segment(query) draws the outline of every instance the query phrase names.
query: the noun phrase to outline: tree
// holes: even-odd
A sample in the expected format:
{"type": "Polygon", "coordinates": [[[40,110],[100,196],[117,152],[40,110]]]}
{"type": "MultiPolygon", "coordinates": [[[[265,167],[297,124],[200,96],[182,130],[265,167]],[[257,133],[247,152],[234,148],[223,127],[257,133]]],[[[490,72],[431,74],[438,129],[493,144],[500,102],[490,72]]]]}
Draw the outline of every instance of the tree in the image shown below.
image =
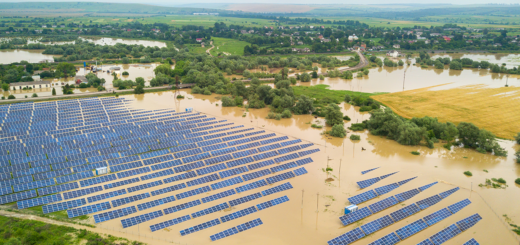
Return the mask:
{"type": "Polygon", "coordinates": [[[56,73],[61,74],[63,74],[63,77],[69,77],[75,76],[76,72],[76,69],[74,65],[69,63],[63,62],[64,63],[59,63],[57,67],[56,68],[56,73]]]}
{"type": "Polygon", "coordinates": [[[229,96],[224,96],[221,98],[222,104],[222,106],[225,107],[231,107],[236,105],[234,100],[229,96]]]}
{"type": "Polygon", "coordinates": [[[461,122],[457,127],[457,128],[459,132],[459,139],[464,145],[469,147],[476,148],[476,143],[478,142],[479,136],[480,131],[478,127],[471,123],[461,122]]]}
{"type": "Polygon", "coordinates": [[[39,96],[35,93],[32,94],[33,99],[34,97],[38,97],[39,96]]]}
{"type": "Polygon", "coordinates": [[[135,82],[139,85],[143,86],[143,87],[145,86],[145,82],[144,78],[140,77],[137,77],[135,80],[135,82]]]}
{"type": "Polygon", "coordinates": [[[344,98],[344,101],[348,103],[351,101],[351,96],[348,94],[346,94],[344,98]]]}
{"type": "Polygon", "coordinates": [[[303,82],[309,82],[311,80],[311,76],[307,73],[302,73],[300,76],[300,80],[303,82]]]}
{"type": "Polygon", "coordinates": [[[13,95],[9,95],[8,98],[9,99],[15,99],[17,98],[13,95]]]}
{"type": "Polygon", "coordinates": [[[344,138],[346,135],[346,131],[342,124],[337,124],[333,126],[331,132],[330,130],[330,135],[336,137],[344,138]]]}
{"type": "Polygon", "coordinates": [[[516,144],[520,144],[520,133],[519,133],[514,137],[516,142],[518,143],[516,144]]]}
{"type": "Polygon", "coordinates": [[[52,95],[56,95],[56,91],[54,87],[52,90],[52,95]]]}
{"type": "Polygon", "coordinates": [[[122,63],[125,64],[129,64],[130,63],[130,59],[126,57],[123,57],[122,59],[122,63]]]}
{"type": "Polygon", "coordinates": [[[8,90],[9,92],[10,86],[10,85],[6,83],[2,83],[2,87],[3,91],[7,92],[8,90]]]}
{"type": "Polygon", "coordinates": [[[144,87],[140,85],[138,85],[134,90],[134,94],[144,94],[144,87]]]}
{"type": "Polygon", "coordinates": [[[304,95],[300,95],[300,96],[293,109],[296,114],[308,114],[314,112],[315,109],[313,104],[313,100],[308,97],[304,95]]]}
{"type": "Polygon", "coordinates": [[[436,60],[434,64],[436,70],[437,69],[444,69],[444,64],[438,60],[436,60]]]}
{"type": "Polygon", "coordinates": [[[173,70],[171,68],[169,64],[164,64],[157,66],[154,70],[154,72],[157,76],[160,73],[168,75],[171,75],[173,70]]]}
{"type": "Polygon", "coordinates": [[[324,115],[325,113],[326,124],[330,126],[339,125],[343,125],[343,114],[340,109],[336,104],[332,103],[330,103],[326,108],[325,106],[324,115]]]}
{"type": "Polygon", "coordinates": [[[456,61],[452,61],[450,64],[450,69],[457,70],[462,70],[462,64],[460,62],[456,61]]]}
{"type": "Polygon", "coordinates": [[[399,60],[398,64],[399,66],[403,66],[404,64],[405,63],[401,60],[399,60]]]}
{"type": "Polygon", "coordinates": [[[451,141],[453,141],[458,134],[459,132],[456,126],[452,123],[448,122],[445,129],[441,134],[441,139],[446,140],[448,145],[451,145],[451,141]]]}

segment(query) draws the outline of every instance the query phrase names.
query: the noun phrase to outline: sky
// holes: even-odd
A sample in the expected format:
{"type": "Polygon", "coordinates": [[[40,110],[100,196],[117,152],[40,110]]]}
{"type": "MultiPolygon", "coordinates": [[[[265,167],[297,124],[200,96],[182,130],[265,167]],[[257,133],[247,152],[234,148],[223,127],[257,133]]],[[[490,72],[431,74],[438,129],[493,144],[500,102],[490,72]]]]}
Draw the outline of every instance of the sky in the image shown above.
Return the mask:
{"type": "MultiPolygon", "coordinates": [[[[156,5],[168,5],[172,6],[176,5],[200,3],[211,3],[215,4],[230,3],[257,3],[280,4],[361,4],[435,4],[455,4],[459,5],[468,4],[486,4],[490,3],[495,4],[518,4],[519,0],[459,0],[455,1],[451,0],[391,0],[365,0],[361,2],[358,0],[322,0],[318,1],[314,0],[239,0],[177,0],[173,1],[169,0],[152,0],[148,1],[140,0],[107,0],[103,1],[95,0],[91,1],[87,0],[76,1],[70,0],[24,0],[20,1],[12,0],[0,0],[0,2],[108,2],[131,3],[138,3],[156,5]]],[[[205,7],[202,4],[201,7],[205,7]]]]}

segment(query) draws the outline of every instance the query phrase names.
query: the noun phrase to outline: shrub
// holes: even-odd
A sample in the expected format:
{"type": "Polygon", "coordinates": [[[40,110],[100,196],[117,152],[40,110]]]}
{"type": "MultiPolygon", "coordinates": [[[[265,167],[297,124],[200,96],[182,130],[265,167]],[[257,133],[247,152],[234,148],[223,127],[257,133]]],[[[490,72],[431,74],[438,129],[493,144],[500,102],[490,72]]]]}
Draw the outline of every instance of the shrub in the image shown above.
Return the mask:
{"type": "Polygon", "coordinates": [[[17,98],[13,95],[9,95],[8,98],[9,99],[15,99],[17,98]]]}
{"type": "Polygon", "coordinates": [[[312,128],[316,128],[320,129],[324,127],[322,125],[312,124],[311,126],[312,128]]]}
{"type": "Polygon", "coordinates": [[[198,94],[202,93],[202,89],[200,87],[196,86],[195,85],[192,89],[192,93],[194,94],[198,94]]]}
{"type": "Polygon", "coordinates": [[[88,88],[89,87],[88,84],[84,83],[80,83],[82,84],[79,84],[79,88],[88,88]]]}
{"type": "Polygon", "coordinates": [[[360,112],[371,111],[373,109],[372,106],[361,106],[359,110],[360,112]]]}
{"type": "Polygon", "coordinates": [[[416,155],[420,155],[420,152],[416,151],[412,151],[411,154],[416,155]]]}
{"type": "Polygon", "coordinates": [[[520,178],[517,178],[515,181],[515,183],[520,185],[520,178]]]}
{"type": "Polygon", "coordinates": [[[353,123],[349,129],[353,130],[354,131],[364,131],[366,129],[366,125],[363,123],[353,123]]]}
{"type": "Polygon", "coordinates": [[[514,137],[516,142],[518,143],[516,144],[520,144],[520,133],[519,133],[514,137]]]}
{"type": "Polygon", "coordinates": [[[466,171],[463,173],[467,176],[472,176],[472,173],[470,171],[466,171]]]}
{"type": "Polygon", "coordinates": [[[104,91],[105,89],[106,88],[102,86],[98,86],[97,89],[99,91],[104,91]]]}
{"type": "Polygon", "coordinates": [[[123,74],[122,75],[126,76],[130,74],[126,71],[125,71],[121,73],[123,74]]]}
{"type": "Polygon", "coordinates": [[[56,95],[56,91],[54,87],[52,90],[52,95],[56,95]]]}
{"type": "Polygon", "coordinates": [[[272,112],[269,112],[267,116],[267,119],[274,119],[276,116],[276,114],[272,112]]]}
{"type": "Polygon", "coordinates": [[[290,110],[289,109],[285,109],[282,113],[282,115],[281,113],[282,118],[291,118],[292,114],[290,110]]]}
{"type": "Polygon", "coordinates": [[[502,184],[506,184],[506,182],[503,178],[499,178],[497,181],[497,182],[502,184]]]}
{"type": "Polygon", "coordinates": [[[345,115],[343,118],[343,120],[351,121],[349,120],[351,120],[350,117],[345,115]]]}
{"type": "Polygon", "coordinates": [[[1,99],[4,100],[5,100],[5,96],[2,96],[1,99]]]}
{"type": "Polygon", "coordinates": [[[206,88],[203,93],[205,95],[211,95],[212,94],[210,90],[206,88]]]}
{"type": "Polygon", "coordinates": [[[351,134],[350,137],[351,140],[360,140],[360,135],[357,135],[351,134]]]}
{"type": "Polygon", "coordinates": [[[346,94],[344,98],[344,101],[348,103],[349,102],[352,100],[350,95],[346,94]]]}
{"type": "Polygon", "coordinates": [[[178,94],[176,98],[179,99],[184,99],[185,97],[179,94],[179,96],[178,94]]]}
{"type": "Polygon", "coordinates": [[[236,98],[235,96],[234,102],[235,100],[235,105],[239,106],[239,107],[243,106],[244,100],[242,96],[237,96],[236,98]]]}
{"type": "Polygon", "coordinates": [[[33,93],[32,96],[34,98],[39,96],[35,93],[33,93]]]}
{"type": "Polygon", "coordinates": [[[281,114],[276,114],[275,119],[276,120],[281,120],[282,117],[281,114]]]}
{"type": "Polygon", "coordinates": [[[236,105],[234,101],[231,97],[227,96],[225,96],[221,98],[223,108],[224,107],[231,107],[236,105]]]}
{"type": "Polygon", "coordinates": [[[325,77],[322,75],[320,75],[319,78],[319,80],[324,80],[325,77]]]}
{"type": "Polygon", "coordinates": [[[331,136],[343,138],[346,136],[346,131],[342,124],[337,124],[333,126],[331,131],[330,134],[331,136]]]}
{"type": "Polygon", "coordinates": [[[28,98],[27,94],[26,96],[25,94],[25,98],[28,98]]]}
{"type": "Polygon", "coordinates": [[[134,89],[134,93],[137,94],[144,94],[144,88],[140,85],[139,85],[134,89]]]}

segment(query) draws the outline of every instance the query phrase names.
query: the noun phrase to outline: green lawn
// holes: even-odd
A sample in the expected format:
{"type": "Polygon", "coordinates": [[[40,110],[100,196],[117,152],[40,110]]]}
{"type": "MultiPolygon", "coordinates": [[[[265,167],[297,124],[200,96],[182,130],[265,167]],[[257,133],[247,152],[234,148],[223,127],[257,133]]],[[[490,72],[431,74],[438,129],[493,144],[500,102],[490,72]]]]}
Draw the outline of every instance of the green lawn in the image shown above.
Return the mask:
{"type": "Polygon", "coordinates": [[[206,50],[210,47],[204,47],[204,48],[199,44],[186,44],[185,47],[189,48],[190,52],[189,50],[190,53],[201,54],[206,53],[206,50]]]}
{"type": "Polygon", "coordinates": [[[212,55],[216,56],[219,53],[228,53],[232,55],[243,55],[245,46],[250,44],[244,41],[242,41],[231,39],[215,37],[213,37],[213,44],[215,47],[210,51],[212,55]]]}

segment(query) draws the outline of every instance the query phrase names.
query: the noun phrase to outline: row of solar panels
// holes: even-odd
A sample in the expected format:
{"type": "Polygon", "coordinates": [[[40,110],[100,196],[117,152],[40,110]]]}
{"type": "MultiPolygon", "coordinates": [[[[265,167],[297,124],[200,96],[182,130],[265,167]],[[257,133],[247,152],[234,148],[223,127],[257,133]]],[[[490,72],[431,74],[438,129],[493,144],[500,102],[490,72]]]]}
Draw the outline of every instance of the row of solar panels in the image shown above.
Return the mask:
{"type": "Polygon", "coordinates": [[[390,184],[370,190],[354,196],[348,198],[349,202],[356,205],[364,202],[390,192],[395,189],[412,180],[416,178],[416,177],[390,184]]]}

